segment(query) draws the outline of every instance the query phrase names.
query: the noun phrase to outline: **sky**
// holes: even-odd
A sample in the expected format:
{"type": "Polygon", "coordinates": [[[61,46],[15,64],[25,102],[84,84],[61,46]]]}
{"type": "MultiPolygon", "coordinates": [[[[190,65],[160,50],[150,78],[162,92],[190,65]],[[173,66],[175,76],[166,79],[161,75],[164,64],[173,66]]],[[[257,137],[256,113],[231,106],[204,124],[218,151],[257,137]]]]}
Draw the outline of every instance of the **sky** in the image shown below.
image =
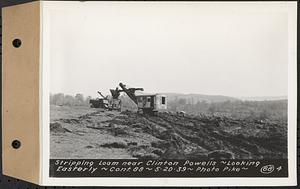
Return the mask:
{"type": "Polygon", "coordinates": [[[59,6],[52,4],[50,13],[44,21],[49,24],[48,39],[51,43],[46,51],[50,58],[50,93],[59,93],[72,94],[81,93],[85,95],[96,96],[98,90],[105,94],[109,94],[109,89],[117,87],[118,83],[122,82],[132,87],[143,87],[146,92],[157,93],[167,92],[235,96],[287,96],[288,82],[288,16],[285,4],[275,3],[199,3],[195,2],[175,3],[149,3],[141,2],[137,3],[85,2],[69,2],[69,4],[63,3],[59,6]]]}

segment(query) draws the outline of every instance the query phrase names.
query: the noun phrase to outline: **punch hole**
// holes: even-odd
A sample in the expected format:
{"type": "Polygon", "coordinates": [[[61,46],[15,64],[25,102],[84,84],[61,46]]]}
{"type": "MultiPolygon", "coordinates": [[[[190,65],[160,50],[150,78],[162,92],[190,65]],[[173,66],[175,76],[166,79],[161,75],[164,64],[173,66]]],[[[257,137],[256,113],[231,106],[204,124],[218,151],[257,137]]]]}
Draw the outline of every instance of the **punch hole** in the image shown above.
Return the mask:
{"type": "Polygon", "coordinates": [[[14,140],[12,143],[12,147],[15,149],[16,149],[20,148],[21,144],[22,143],[18,140],[14,140]]]}
{"type": "Polygon", "coordinates": [[[22,42],[20,39],[14,39],[12,43],[15,48],[19,48],[21,46],[22,42]]]}

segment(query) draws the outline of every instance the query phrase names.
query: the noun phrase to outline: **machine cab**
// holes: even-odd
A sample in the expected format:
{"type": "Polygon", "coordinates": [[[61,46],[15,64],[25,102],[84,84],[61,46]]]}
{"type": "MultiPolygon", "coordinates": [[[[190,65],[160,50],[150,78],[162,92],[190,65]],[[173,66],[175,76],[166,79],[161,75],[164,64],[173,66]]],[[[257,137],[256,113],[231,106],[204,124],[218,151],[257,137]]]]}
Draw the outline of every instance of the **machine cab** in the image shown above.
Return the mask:
{"type": "Polygon", "coordinates": [[[167,109],[167,99],[165,95],[159,94],[146,94],[142,95],[137,95],[137,102],[138,108],[139,110],[143,110],[143,112],[148,111],[155,112],[162,111],[167,109]]]}

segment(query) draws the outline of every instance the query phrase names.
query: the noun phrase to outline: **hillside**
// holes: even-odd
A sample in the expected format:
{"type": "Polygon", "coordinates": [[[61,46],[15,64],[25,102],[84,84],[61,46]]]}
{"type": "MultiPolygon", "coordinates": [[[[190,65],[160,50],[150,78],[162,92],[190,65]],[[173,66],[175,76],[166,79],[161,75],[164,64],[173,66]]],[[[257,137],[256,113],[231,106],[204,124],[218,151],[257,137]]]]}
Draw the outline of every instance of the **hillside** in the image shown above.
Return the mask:
{"type": "Polygon", "coordinates": [[[217,95],[212,95],[194,94],[190,94],[172,93],[162,93],[166,95],[167,95],[169,101],[172,101],[176,99],[184,99],[191,103],[197,103],[199,100],[199,102],[204,101],[211,103],[212,102],[219,102],[232,101],[236,101],[240,99],[232,97],[227,96],[217,95]]]}
{"type": "Polygon", "coordinates": [[[289,98],[286,96],[256,96],[254,97],[239,97],[239,99],[246,101],[269,101],[282,100],[286,100],[289,98]]]}

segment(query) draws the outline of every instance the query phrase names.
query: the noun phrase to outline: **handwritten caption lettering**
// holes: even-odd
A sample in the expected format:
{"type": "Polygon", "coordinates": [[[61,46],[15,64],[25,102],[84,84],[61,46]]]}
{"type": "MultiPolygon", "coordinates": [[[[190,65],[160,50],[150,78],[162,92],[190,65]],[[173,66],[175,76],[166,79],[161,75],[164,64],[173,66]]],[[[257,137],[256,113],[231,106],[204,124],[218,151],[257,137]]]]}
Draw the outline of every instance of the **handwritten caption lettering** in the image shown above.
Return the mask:
{"type": "Polygon", "coordinates": [[[265,176],[271,175],[275,176],[281,175],[285,172],[284,165],[280,164],[271,164],[267,162],[268,164],[261,160],[207,160],[203,161],[187,160],[107,160],[71,159],[73,160],[65,159],[59,159],[55,160],[50,160],[50,166],[51,168],[50,173],[55,176],[60,177],[69,175],[73,177],[87,176],[91,177],[112,176],[117,176],[122,177],[122,176],[145,177],[163,177],[167,176],[182,177],[221,176],[244,176],[251,175],[249,176],[261,175],[265,176]]]}

